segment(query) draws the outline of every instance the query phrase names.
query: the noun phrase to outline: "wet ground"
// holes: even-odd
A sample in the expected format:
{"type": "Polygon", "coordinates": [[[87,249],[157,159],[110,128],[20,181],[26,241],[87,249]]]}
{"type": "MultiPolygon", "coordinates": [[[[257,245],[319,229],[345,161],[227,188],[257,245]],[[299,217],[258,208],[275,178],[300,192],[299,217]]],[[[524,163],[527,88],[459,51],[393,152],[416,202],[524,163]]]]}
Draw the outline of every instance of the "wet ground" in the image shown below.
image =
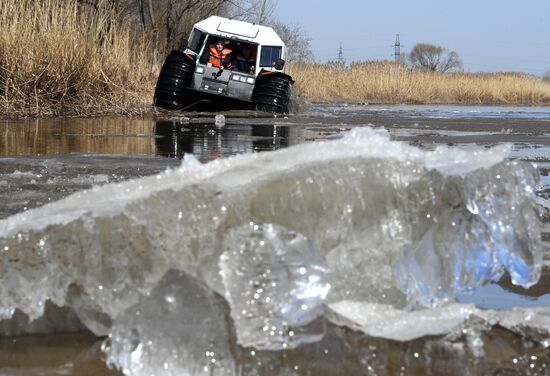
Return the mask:
{"type": "MultiPolygon", "coordinates": [[[[136,119],[120,118],[98,119],[54,119],[11,122],[0,122],[0,218],[57,200],[73,192],[95,185],[155,174],[169,167],[177,166],[184,155],[190,152],[203,162],[240,153],[268,151],[301,143],[334,138],[354,127],[373,126],[387,129],[394,140],[401,140],[429,150],[442,143],[466,149],[488,147],[505,142],[512,144],[512,157],[536,163],[541,173],[540,198],[550,196],[550,108],[427,106],[396,106],[320,105],[314,106],[304,113],[287,117],[275,117],[243,112],[225,113],[225,126],[216,126],[213,114],[166,115],[161,119],[136,119]]],[[[368,374],[499,374],[550,374],[546,367],[550,365],[546,349],[500,328],[494,328],[484,339],[485,358],[478,361],[463,351],[454,352],[438,347],[436,340],[430,338],[402,344],[357,335],[351,339],[359,345],[365,341],[365,354],[348,355],[351,373],[366,357],[372,360],[368,374]],[[464,364],[472,365],[464,371],[464,364]]],[[[0,375],[108,375],[117,373],[106,369],[102,362],[98,339],[87,333],[45,336],[0,338],[0,375]]],[[[550,306],[550,271],[546,266],[541,281],[529,290],[514,287],[507,279],[479,290],[475,294],[460,297],[460,301],[473,302],[482,308],[505,309],[515,306],[531,307],[550,306]]],[[[314,360],[314,356],[293,351],[289,356],[314,360]]],[[[548,229],[544,239],[550,238],[548,229]]],[[[332,335],[338,337],[338,329],[332,335]]]]}

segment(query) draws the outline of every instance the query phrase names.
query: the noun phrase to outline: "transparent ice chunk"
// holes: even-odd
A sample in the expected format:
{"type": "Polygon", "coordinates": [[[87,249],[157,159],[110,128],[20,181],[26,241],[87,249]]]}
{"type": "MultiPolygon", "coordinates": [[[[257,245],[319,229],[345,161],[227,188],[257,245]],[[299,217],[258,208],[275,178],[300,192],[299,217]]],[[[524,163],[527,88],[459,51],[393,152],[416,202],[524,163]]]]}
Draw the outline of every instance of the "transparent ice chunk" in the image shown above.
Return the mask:
{"type": "MultiPolygon", "coordinates": [[[[386,304],[394,309],[439,305],[452,300],[456,291],[472,289],[509,271],[514,282],[528,286],[536,280],[540,271],[541,247],[540,226],[533,198],[537,172],[530,164],[507,160],[510,147],[502,146],[474,152],[441,147],[429,152],[401,142],[391,141],[387,133],[370,129],[354,130],[339,140],[299,145],[271,153],[259,153],[228,158],[203,165],[188,157],[179,168],[146,178],[98,187],[69,196],[62,200],[0,220],[0,318],[9,319],[18,309],[31,320],[42,317],[46,301],[72,308],[84,325],[100,334],[105,334],[108,325],[152,290],[168,269],[179,269],[204,282],[221,296],[226,292],[220,273],[220,255],[226,251],[224,242],[230,232],[250,223],[273,223],[311,239],[331,270],[328,282],[332,286],[325,300],[330,303],[346,300],[374,304],[386,304]],[[72,294],[70,286],[78,286],[78,296],[72,294]]],[[[285,319],[295,324],[308,321],[299,315],[285,319]]]]}
{"type": "Polygon", "coordinates": [[[394,265],[394,273],[397,286],[406,294],[409,304],[431,306],[454,300],[457,294],[474,289],[492,281],[498,281],[505,272],[509,272],[513,283],[528,287],[537,282],[541,271],[543,251],[541,243],[541,224],[536,210],[534,193],[537,185],[536,173],[527,165],[521,165],[514,161],[498,164],[493,169],[480,169],[465,176],[455,177],[442,181],[436,196],[423,210],[428,213],[424,224],[417,226],[411,237],[411,242],[403,247],[402,253],[398,253],[394,265]]]}
{"type": "Polygon", "coordinates": [[[140,300],[136,306],[130,308],[116,319],[109,339],[104,346],[108,364],[119,369],[126,375],[145,376],[196,375],[200,374],[217,375],[236,375],[234,361],[230,351],[229,331],[225,314],[226,307],[222,297],[214,293],[199,281],[183,272],[171,270],[161,280],[158,286],[140,300]]]}
{"type": "Polygon", "coordinates": [[[243,346],[251,346],[261,349],[277,350],[295,347],[303,343],[315,342],[322,338],[325,324],[320,319],[324,310],[324,300],[330,288],[327,277],[328,271],[325,261],[311,241],[302,235],[281,226],[270,224],[258,225],[251,223],[235,230],[229,234],[225,244],[225,250],[220,259],[220,266],[228,300],[231,307],[231,315],[234,321],[239,344],[243,346]]]}

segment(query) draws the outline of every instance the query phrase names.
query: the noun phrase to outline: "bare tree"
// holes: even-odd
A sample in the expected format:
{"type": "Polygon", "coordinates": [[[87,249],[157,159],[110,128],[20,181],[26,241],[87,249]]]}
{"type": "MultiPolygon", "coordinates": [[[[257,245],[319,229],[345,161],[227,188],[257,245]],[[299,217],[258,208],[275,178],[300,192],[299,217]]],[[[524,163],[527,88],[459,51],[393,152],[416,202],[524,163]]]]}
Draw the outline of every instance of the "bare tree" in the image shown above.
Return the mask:
{"type": "Polygon", "coordinates": [[[225,15],[230,5],[230,0],[155,0],[154,7],[152,0],[148,0],[149,19],[151,23],[152,30],[158,35],[159,48],[167,50],[177,47],[183,38],[187,38],[194,23],[213,14],[225,15]]]}
{"type": "Polygon", "coordinates": [[[311,39],[303,29],[297,24],[287,24],[282,22],[275,17],[275,13],[277,4],[277,0],[242,0],[239,2],[233,2],[234,7],[232,17],[241,20],[260,24],[270,26],[274,29],[284,42],[286,47],[286,60],[289,62],[310,62],[314,61],[314,57],[311,46],[311,39]]]}
{"type": "Polygon", "coordinates": [[[457,53],[453,51],[449,51],[442,47],[429,44],[421,43],[415,45],[410,53],[409,52],[408,58],[410,65],[415,68],[425,69],[433,71],[444,72],[462,69],[462,63],[457,53]]]}
{"type": "Polygon", "coordinates": [[[546,71],[542,76],[542,80],[546,82],[550,82],[550,71],[546,71]]]}
{"type": "Polygon", "coordinates": [[[265,25],[272,26],[282,38],[287,47],[286,59],[291,62],[306,61],[313,61],[313,55],[310,44],[310,39],[299,25],[287,25],[277,20],[275,16],[277,0],[116,0],[77,0],[82,4],[95,8],[107,3],[128,23],[132,25],[137,37],[149,41],[152,48],[152,67],[157,65],[157,57],[170,50],[178,47],[181,40],[188,37],[193,25],[198,21],[214,14],[265,25]]]}
{"type": "Polygon", "coordinates": [[[115,9],[127,23],[133,24],[135,30],[140,33],[135,36],[148,38],[155,47],[162,51],[177,47],[182,39],[188,36],[193,24],[202,19],[214,14],[228,16],[236,0],[111,0],[77,0],[81,3],[97,7],[101,4],[107,3],[115,9]]]}
{"type": "Polygon", "coordinates": [[[232,1],[233,7],[231,17],[245,21],[264,25],[269,23],[274,19],[274,15],[277,5],[277,0],[241,0],[241,1],[232,1]]]}
{"type": "Polygon", "coordinates": [[[312,62],[315,60],[311,45],[311,39],[298,24],[286,24],[279,21],[274,21],[270,24],[284,42],[286,47],[286,61],[291,63],[298,62],[312,62]]]}

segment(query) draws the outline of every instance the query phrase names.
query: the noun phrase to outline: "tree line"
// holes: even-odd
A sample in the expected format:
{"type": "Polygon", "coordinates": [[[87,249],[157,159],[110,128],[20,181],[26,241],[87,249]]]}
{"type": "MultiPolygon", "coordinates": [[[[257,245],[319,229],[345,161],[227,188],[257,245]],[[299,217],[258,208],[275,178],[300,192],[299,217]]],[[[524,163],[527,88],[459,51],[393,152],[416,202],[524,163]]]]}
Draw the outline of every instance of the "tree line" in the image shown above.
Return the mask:
{"type": "MultiPolygon", "coordinates": [[[[273,27],[285,43],[287,50],[286,58],[288,62],[314,62],[315,58],[311,45],[311,39],[299,24],[287,24],[276,17],[277,0],[66,0],[77,1],[81,6],[83,11],[94,11],[109,9],[105,13],[105,24],[111,22],[108,15],[115,15],[130,24],[135,33],[136,37],[150,41],[153,52],[153,66],[159,60],[158,56],[166,53],[172,49],[178,48],[182,40],[188,37],[193,25],[200,20],[212,15],[216,15],[256,23],[273,27]]],[[[403,54],[400,63],[408,65],[412,69],[418,69],[444,73],[462,70],[463,65],[458,53],[439,46],[428,43],[417,43],[408,54],[403,54]]],[[[545,81],[550,82],[550,71],[546,71],[541,78],[545,81]]],[[[332,61],[328,63],[337,66],[342,62],[332,61]]]]}
{"type": "Polygon", "coordinates": [[[287,61],[291,62],[300,61],[313,61],[314,58],[309,39],[303,29],[297,24],[287,24],[277,19],[275,15],[277,0],[76,0],[79,4],[83,13],[91,11],[100,12],[104,15],[106,24],[113,21],[110,17],[116,17],[129,24],[137,37],[150,41],[154,54],[154,60],[157,61],[159,55],[179,47],[182,40],[188,37],[194,24],[199,21],[212,15],[252,22],[273,27],[286,44],[287,50],[287,61]]]}

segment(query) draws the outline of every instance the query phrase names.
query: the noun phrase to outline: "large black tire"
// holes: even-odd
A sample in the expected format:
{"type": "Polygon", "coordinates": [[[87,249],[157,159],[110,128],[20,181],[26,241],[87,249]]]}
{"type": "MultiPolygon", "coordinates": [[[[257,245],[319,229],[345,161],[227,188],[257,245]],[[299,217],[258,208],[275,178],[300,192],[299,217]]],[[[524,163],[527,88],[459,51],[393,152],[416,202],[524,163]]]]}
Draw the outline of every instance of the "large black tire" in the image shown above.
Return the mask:
{"type": "Polygon", "coordinates": [[[191,81],[195,66],[195,62],[192,58],[180,51],[174,50],[167,56],[159,75],[154,96],[154,105],[169,110],[177,110],[182,108],[189,103],[187,90],[191,81]]]}
{"type": "Polygon", "coordinates": [[[252,99],[256,110],[273,113],[288,113],[288,105],[290,97],[293,81],[291,77],[285,74],[279,73],[272,73],[258,76],[252,99]]]}

